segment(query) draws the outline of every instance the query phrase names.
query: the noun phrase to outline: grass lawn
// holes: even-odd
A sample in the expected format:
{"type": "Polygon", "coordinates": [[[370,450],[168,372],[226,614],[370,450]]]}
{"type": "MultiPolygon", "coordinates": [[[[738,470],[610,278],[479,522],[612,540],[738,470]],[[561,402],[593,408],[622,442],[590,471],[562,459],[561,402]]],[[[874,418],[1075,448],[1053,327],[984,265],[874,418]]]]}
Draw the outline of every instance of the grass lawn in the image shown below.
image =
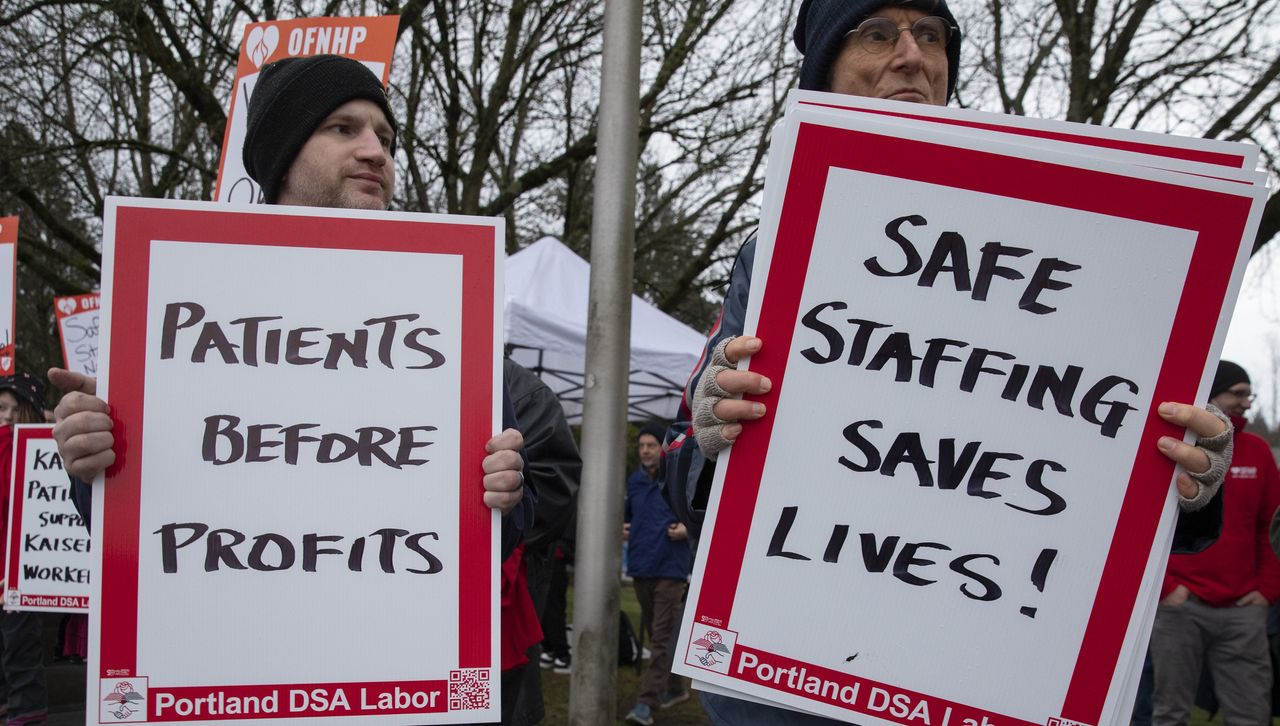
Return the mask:
{"type": "MultiPolygon", "coordinates": [[[[546,705],[546,717],[543,722],[546,726],[562,726],[568,723],[570,675],[557,675],[545,668],[542,672],[544,698],[546,705]]],[[[691,699],[668,710],[655,712],[655,725],[680,726],[708,726],[711,722],[702,712],[695,692],[691,699]]],[[[620,721],[634,704],[640,685],[640,674],[633,667],[621,666],[618,673],[618,690],[617,713],[620,721]]],[[[621,606],[635,628],[640,628],[640,609],[632,586],[623,583],[620,594],[621,606]]],[[[1191,726],[1222,726],[1223,720],[1220,714],[1211,721],[1203,710],[1196,709],[1192,717],[1191,726]]],[[[570,623],[572,608],[572,587],[568,594],[570,623]]],[[[1280,726],[1280,719],[1273,719],[1273,726],[1280,726]]]]}

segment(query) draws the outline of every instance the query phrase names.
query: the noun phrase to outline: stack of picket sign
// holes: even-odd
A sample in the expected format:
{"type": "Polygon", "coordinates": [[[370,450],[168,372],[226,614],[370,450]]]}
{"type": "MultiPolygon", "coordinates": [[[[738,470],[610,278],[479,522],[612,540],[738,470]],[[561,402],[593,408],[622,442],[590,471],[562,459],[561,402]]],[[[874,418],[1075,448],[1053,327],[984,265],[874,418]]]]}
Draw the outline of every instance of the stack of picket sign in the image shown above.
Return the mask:
{"type": "Polygon", "coordinates": [[[1204,401],[1267,193],[1256,148],[1244,145],[798,91],[773,138],[745,327],[765,345],[746,365],[772,379],[767,417],[751,424],[720,460],[674,668],[707,689],[864,724],[1118,724],[1128,721],[1178,509],[1170,486],[1175,467],[1155,447],[1160,435],[1185,435],[1155,415],[1159,402],[1204,401]]]}

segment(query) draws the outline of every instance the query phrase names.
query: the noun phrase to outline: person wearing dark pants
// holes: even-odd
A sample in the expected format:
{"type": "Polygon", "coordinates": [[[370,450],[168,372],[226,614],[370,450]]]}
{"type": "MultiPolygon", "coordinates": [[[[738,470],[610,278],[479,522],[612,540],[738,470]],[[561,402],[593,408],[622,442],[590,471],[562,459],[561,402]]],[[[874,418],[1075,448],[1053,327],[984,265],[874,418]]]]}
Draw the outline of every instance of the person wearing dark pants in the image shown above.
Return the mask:
{"type": "MultiPolygon", "coordinates": [[[[7,697],[7,724],[14,726],[32,726],[45,723],[47,715],[48,697],[42,657],[41,622],[39,613],[20,611],[3,611],[0,615],[0,668],[3,672],[3,689],[0,694],[7,697]]],[[[42,423],[45,389],[41,380],[25,373],[0,378],[0,473],[0,521],[6,521],[8,516],[11,468],[14,439],[14,423],[42,423]]],[[[5,556],[4,543],[0,541],[0,560],[5,556]]]]}
{"type": "Polygon", "coordinates": [[[1267,441],[1244,431],[1244,416],[1253,398],[1249,376],[1239,365],[1221,360],[1210,393],[1210,403],[1229,415],[1236,430],[1234,452],[1226,477],[1222,531],[1219,541],[1199,554],[1170,556],[1150,644],[1154,673],[1153,722],[1154,726],[1180,726],[1188,722],[1204,665],[1213,677],[1215,694],[1226,724],[1270,724],[1272,675],[1267,632],[1268,605],[1280,598],[1280,564],[1270,546],[1269,529],[1272,517],[1280,503],[1280,474],[1267,441]]]}
{"type": "MultiPolygon", "coordinates": [[[[563,561],[556,558],[557,546],[572,530],[581,470],[581,457],[560,403],[552,390],[533,373],[508,358],[502,364],[528,460],[528,475],[538,494],[532,527],[525,532],[521,561],[525,568],[525,583],[535,619],[543,622],[548,601],[554,588],[557,566],[561,579],[558,596],[560,601],[559,641],[564,641],[564,606],[563,561]]],[[[543,647],[534,642],[524,653],[529,662],[503,674],[502,725],[507,726],[531,726],[543,720],[545,710],[539,664],[543,647]]],[[[556,632],[548,633],[540,626],[544,640],[556,638],[556,632]]],[[[565,669],[569,666],[567,644],[563,651],[565,669]]],[[[527,624],[531,630],[537,622],[527,624]]]]}
{"type": "Polygon", "coordinates": [[[541,622],[544,638],[542,645],[541,663],[544,668],[552,668],[557,673],[566,674],[570,672],[571,664],[571,656],[567,633],[567,611],[568,565],[572,557],[572,546],[570,542],[573,531],[571,527],[548,559],[549,579],[545,608],[543,609],[541,622]]]}
{"type": "Polygon", "coordinates": [[[46,681],[42,658],[41,633],[41,621],[38,613],[23,611],[4,611],[0,616],[0,645],[2,652],[0,663],[4,671],[9,716],[6,723],[11,726],[28,726],[45,723],[48,703],[46,681]]]}
{"type": "Polygon", "coordinates": [[[641,631],[650,643],[651,658],[643,676],[637,702],[625,718],[628,722],[645,725],[654,723],[653,712],[688,699],[689,695],[683,679],[671,673],[673,632],[679,627],[691,563],[687,531],[670,509],[660,488],[662,459],[661,437],[664,429],[655,423],[642,428],[637,440],[641,465],[628,479],[625,511],[629,553],[628,568],[641,609],[641,631]]]}

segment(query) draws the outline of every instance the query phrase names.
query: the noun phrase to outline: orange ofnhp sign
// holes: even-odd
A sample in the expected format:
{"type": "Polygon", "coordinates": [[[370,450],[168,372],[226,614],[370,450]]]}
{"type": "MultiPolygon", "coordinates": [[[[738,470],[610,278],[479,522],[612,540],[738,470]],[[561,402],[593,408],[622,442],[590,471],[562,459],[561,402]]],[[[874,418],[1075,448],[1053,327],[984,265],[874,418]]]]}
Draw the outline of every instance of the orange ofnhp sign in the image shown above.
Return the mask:
{"type": "Polygon", "coordinates": [[[261,68],[268,63],[288,57],[305,57],[324,54],[342,55],[363,62],[387,85],[400,16],[342,17],[309,18],[251,23],[245,27],[232,92],[214,201],[260,202],[260,188],[244,169],[241,154],[246,131],[248,103],[261,68]]]}

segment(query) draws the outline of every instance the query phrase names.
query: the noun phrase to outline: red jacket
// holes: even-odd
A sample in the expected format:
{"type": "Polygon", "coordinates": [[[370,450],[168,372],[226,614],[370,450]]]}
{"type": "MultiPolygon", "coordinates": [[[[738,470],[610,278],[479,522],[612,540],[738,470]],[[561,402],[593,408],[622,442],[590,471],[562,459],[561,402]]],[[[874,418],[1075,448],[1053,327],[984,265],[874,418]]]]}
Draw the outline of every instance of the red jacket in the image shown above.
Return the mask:
{"type": "Polygon", "coordinates": [[[1268,532],[1271,519],[1280,504],[1280,473],[1269,445],[1260,437],[1243,431],[1245,419],[1232,418],[1236,429],[1233,456],[1222,492],[1224,506],[1222,532],[1218,541],[1200,553],[1192,555],[1171,555],[1161,593],[1162,598],[1180,584],[1186,586],[1193,594],[1212,606],[1223,607],[1234,605],[1237,599],[1254,590],[1258,591],[1271,603],[1280,598],[1280,564],[1270,546],[1268,532]]]}

